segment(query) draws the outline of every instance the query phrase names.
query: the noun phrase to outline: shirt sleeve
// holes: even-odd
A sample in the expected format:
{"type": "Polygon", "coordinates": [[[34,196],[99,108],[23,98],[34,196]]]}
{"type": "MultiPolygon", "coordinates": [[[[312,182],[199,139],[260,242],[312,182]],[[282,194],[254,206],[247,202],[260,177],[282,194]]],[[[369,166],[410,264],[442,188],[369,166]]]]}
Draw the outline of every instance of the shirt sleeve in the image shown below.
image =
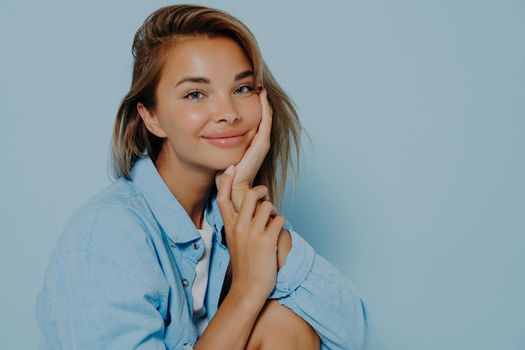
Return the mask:
{"type": "Polygon", "coordinates": [[[276,286],[270,295],[269,299],[278,299],[280,304],[287,307],[310,324],[319,336],[321,341],[321,350],[351,350],[366,349],[369,337],[369,324],[366,305],[363,299],[359,297],[351,281],[341,273],[323,257],[315,253],[312,247],[296,232],[292,229],[292,225],[287,222],[283,228],[289,231],[292,239],[292,247],[287,256],[284,264],[278,272],[276,286]]]}
{"type": "Polygon", "coordinates": [[[68,252],[65,261],[67,268],[65,278],[66,297],[56,310],[58,313],[57,324],[64,349],[139,349],[143,350],[166,349],[163,341],[164,333],[164,319],[157,309],[158,305],[155,286],[149,281],[141,279],[125,270],[109,258],[90,254],[83,250],[75,250],[68,252]]]}
{"type": "Polygon", "coordinates": [[[137,221],[122,209],[104,209],[98,216],[89,236],[90,243],[82,248],[69,249],[62,253],[63,268],[49,280],[49,287],[52,291],[51,298],[53,307],[52,316],[62,348],[82,350],[93,349],[115,349],[162,350],[166,348],[164,341],[165,321],[160,311],[160,291],[165,288],[160,278],[152,266],[153,255],[145,239],[145,232],[137,221]]]}

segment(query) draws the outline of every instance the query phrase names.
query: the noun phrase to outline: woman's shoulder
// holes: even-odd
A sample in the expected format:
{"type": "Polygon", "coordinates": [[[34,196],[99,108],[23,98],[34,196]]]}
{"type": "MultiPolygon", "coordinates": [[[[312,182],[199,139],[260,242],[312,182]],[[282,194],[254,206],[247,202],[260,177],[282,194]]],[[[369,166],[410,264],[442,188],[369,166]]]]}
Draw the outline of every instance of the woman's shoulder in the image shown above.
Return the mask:
{"type": "Polygon", "coordinates": [[[153,226],[146,223],[152,220],[152,215],[143,196],[130,181],[121,178],[113,182],[88,199],[75,209],[72,215],[68,218],[57,243],[57,248],[66,253],[71,250],[79,249],[100,252],[109,247],[116,248],[115,245],[130,244],[139,239],[143,245],[146,231],[153,226]]]}
{"type": "Polygon", "coordinates": [[[45,275],[45,287],[40,301],[44,302],[46,298],[59,299],[63,301],[62,288],[69,283],[68,288],[79,288],[78,281],[85,283],[81,288],[97,288],[96,283],[91,287],[92,281],[115,278],[114,283],[121,284],[122,288],[133,288],[137,286],[148,288],[164,288],[164,278],[156,255],[153,240],[147,238],[159,233],[147,214],[151,215],[143,196],[127,181],[118,180],[104,188],[77,207],[64,225],[51,255],[45,275]]]}

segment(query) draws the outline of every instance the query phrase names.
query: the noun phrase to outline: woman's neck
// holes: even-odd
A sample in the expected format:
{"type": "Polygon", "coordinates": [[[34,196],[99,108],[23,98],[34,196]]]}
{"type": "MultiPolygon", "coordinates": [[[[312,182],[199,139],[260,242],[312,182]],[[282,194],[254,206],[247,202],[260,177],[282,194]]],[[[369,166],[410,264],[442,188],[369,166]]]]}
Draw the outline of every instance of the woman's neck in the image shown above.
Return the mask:
{"type": "Polygon", "coordinates": [[[201,229],[206,204],[214,184],[215,172],[198,167],[194,165],[182,162],[173,151],[171,147],[166,143],[155,162],[157,170],[170,190],[185,210],[197,228],[201,229]]]}

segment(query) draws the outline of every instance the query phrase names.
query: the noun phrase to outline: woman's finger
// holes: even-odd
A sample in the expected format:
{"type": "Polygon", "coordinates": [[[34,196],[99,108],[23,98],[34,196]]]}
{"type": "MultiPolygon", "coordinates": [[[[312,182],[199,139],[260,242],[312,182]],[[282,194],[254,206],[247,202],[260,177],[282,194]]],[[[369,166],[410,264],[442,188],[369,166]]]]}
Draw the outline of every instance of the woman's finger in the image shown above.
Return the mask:
{"type": "Polygon", "coordinates": [[[286,219],[281,215],[277,215],[276,217],[268,219],[270,220],[266,229],[267,234],[273,235],[273,241],[277,242],[282,228],[286,222],[286,219]]]}
{"type": "Polygon", "coordinates": [[[227,221],[229,222],[233,219],[235,212],[231,198],[231,189],[234,176],[235,172],[235,165],[230,165],[220,176],[217,198],[217,202],[220,210],[225,222],[227,221]]]}
{"type": "Polygon", "coordinates": [[[254,215],[255,208],[259,199],[264,198],[268,193],[268,188],[263,185],[258,185],[248,190],[244,196],[239,214],[239,225],[242,225],[242,227],[249,227],[254,215]]]}
{"type": "Polygon", "coordinates": [[[258,95],[260,100],[262,109],[262,116],[259,128],[257,133],[252,142],[260,143],[269,142],[271,133],[271,129],[273,112],[268,100],[266,91],[263,87],[258,95]]]}
{"type": "Polygon", "coordinates": [[[276,209],[274,205],[269,201],[265,200],[266,201],[260,202],[259,201],[258,206],[254,219],[254,225],[260,229],[264,229],[266,226],[269,219],[272,215],[272,213],[276,213],[276,209]]]}

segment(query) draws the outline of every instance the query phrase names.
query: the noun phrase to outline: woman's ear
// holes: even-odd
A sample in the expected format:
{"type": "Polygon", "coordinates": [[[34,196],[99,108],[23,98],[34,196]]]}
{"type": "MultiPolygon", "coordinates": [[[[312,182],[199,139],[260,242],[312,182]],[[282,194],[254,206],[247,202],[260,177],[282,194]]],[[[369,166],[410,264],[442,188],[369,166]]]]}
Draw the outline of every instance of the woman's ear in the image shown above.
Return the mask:
{"type": "Polygon", "coordinates": [[[157,117],[150,113],[144,105],[140,101],[137,104],[137,110],[145,125],[148,130],[159,138],[163,138],[168,137],[164,131],[161,127],[157,117]]]}

